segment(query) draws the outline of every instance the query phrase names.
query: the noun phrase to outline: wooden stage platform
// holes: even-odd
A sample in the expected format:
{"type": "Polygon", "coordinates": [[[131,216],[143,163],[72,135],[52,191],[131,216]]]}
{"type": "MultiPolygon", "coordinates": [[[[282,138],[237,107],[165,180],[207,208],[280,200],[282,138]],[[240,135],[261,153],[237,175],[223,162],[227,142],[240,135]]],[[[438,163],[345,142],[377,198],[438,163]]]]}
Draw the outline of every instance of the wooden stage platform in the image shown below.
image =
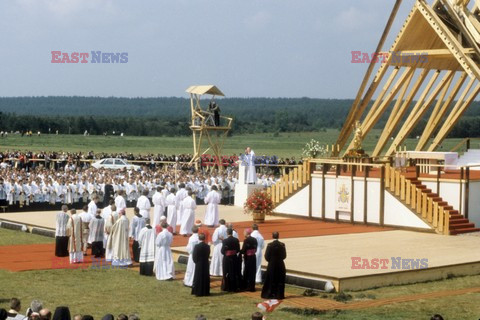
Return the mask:
{"type": "MultiPolygon", "coordinates": [[[[337,290],[357,290],[388,285],[426,281],[444,278],[451,275],[480,274],[480,236],[474,234],[466,236],[444,236],[435,234],[396,230],[386,228],[294,218],[268,217],[266,223],[260,225],[260,231],[269,242],[271,238],[271,231],[279,231],[281,239],[286,244],[287,250],[286,264],[289,283],[319,289],[323,289],[327,281],[331,281],[337,290]],[[388,260],[384,264],[386,268],[375,269],[372,260],[376,258],[388,260]],[[411,259],[423,263],[424,269],[411,269],[412,263],[411,259]],[[368,266],[362,259],[368,260],[368,266]]],[[[64,258],[67,263],[54,258],[52,245],[15,246],[12,242],[12,246],[0,247],[0,268],[15,271],[58,268],[68,267],[68,259],[64,258]]],[[[52,231],[56,212],[23,212],[0,214],[0,220],[20,223],[30,229],[34,227],[52,231]]],[[[227,221],[234,222],[234,226],[243,239],[243,229],[252,225],[240,208],[230,207],[220,207],[220,213],[227,221]]],[[[185,261],[187,237],[175,236],[172,248],[178,261],[185,261]]],[[[197,218],[203,219],[204,207],[200,205],[197,218]]]]}

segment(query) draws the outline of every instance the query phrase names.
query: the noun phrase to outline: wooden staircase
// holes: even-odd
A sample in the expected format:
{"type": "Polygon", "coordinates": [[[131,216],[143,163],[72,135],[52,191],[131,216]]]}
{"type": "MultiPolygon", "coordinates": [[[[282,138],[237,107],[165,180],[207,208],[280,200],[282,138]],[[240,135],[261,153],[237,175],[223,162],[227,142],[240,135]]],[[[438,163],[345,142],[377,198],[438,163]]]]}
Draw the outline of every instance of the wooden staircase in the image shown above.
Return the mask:
{"type": "Polygon", "coordinates": [[[289,198],[301,190],[305,187],[310,184],[311,175],[308,161],[304,161],[303,164],[298,165],[297,167],[291,168],[288,174],[284,174],[277,183],[267,189],[267,193],[269,193],[273,202],[273,206],[276,207],[289,198]]]}
{"type": "Polygon", "coordinates": [[[389,192],[413,211],[425,222],[431,226],[439,233],[449,235],[454,235],[480,231],[480,228],[475,228],[475,225],[463,216],[437,194],[433,192],[424,185],[414,176],[399,171],[387,164],[386,171],[386,179],[385,184],[386,188],[389,192]]]}

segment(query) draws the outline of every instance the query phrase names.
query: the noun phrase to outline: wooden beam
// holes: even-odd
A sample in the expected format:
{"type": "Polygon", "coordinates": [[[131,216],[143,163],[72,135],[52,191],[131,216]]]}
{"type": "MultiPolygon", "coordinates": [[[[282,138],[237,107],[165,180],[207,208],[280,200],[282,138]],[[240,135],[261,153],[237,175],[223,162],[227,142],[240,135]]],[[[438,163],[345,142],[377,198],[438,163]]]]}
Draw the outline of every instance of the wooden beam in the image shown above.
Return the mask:
{"type": "Polygon", "coordinates": [[[480,83],[477,84],[466,100],[463,99],[467,93],[477,79],[471,79],[471,80],[465,89],[462,95],[462,98],[460,99],[452,110],[434,139],[432,143],[429,147],[427,151],[434,151],[442,142],[446,137],[453,127],[457,122],[473,101],[480,92],[480,83]]]}
{"type": "MultiPolygon", "coordinates": [[[[365,94],[362,100],[361,99],[364,91],[372,73],[376,65],[375,59],[372,60],[367,70],[355,99],[345,121],[336,143],[339,147],[339,149],[342,149],[347,141],[352,131],[354,122],[360,119],[372,96],[383,77],[388,67],[388,64],[382,64],[369,88],[365,94]]],[[[401,4],[402,0],[397,0],[393,8],[382,35],[376,48],[375,52],[380,52],[390,31],[392,25],[394,21],[401,4]]],[[[335,156],[340,152],[335,149],[331,155],[335,156]]],[[[408,20],[412,17],[413,9],[411,10],[408,20]]],[[[392,51],[395,48],[397,41],[395,41],[392,51]]],[[[402,29],[403,30],[406,28],[407,22],[402,29]]]]}
{"type": "MultiPolygon", "coordinates": [[[[400,78],[397,81],[389,93],[383,101],[378,106],[379,99],[378,98],[375,104],[378,105],[376,108],[372,107],[363,122],[361,126],[362,132],[363,137],[365,137],[378,121],[395,97],[404,84],[405,84],[413,73],[414,73],[415,69],[411,67],[407,67],[400,78]]],[[[353,139],[347,149],[347,151],[353,148],[354,142],[353,139]]],[[[386,85],[390,86],[390,83],[386,83],[385,87],[386,85]]],[[[400,101],[403,98],[399,98],[400,101]]]]}
{"type": "Polygon", "coordinates": [[[393,109],[390,115],[386,125],[382,133],[372,154],[373,158],[379,156],[388,140],[400,122],[404,115],[408,107],[413,100],[423,83],[427,76],[430,70],[426,69],[423,69],[416,81],[409,94],[399,109],[400,110],[393,109]]]}
{"type": "MultiPolygon", "coordinates": [[[[423,150],[428,141],[435,130],[438,126],[441,120],[444,116],[454,99],[457,95],[464,83],[467,77],[467,73],[463,72],[450,93],[448,97],[443,104],[440,103],[444,96],[444,94],[442,95],[442,99],[439,99],[437,104],[429,119],[415,150],[419,151],[423,150]]],[[[447,90],[450,84],[444,88],[447,90]]]]}
{"type": "MultiPolygon", "coordinates": [[[[407,50],[397,51],[394,53],[401,56],[406,55],[426,55],[438,58],[441,57],[452,57],[452,52],[448,49],[424,49],[420,50],[407,50]]],[[[465,54],[474,54],[475,52],[476,51],[472,48],[461,48],[463,49],[461,51],[465,54]]],[[[389,52],[382,52],[378,55],[382,56],[386,56],[390,54],[389,52]]]]}
{"type": "Polygon", "coordinates": [[[416,1],[415,5],[419,10],[420,13],[424,16],[426,20],[437,33],[441,39],[457,60],[460,65],[470,76],[474,76],[478,79],[480,79],[480,70],[476,63],[466,54],[462,52],[464,48],[457,38],[442,21],[432,8],[424,1],[416,1]]]}
{"type": "MultiPolygon", "coordinates": [[[[431,87],[434,81],[430,81],[429,85],[427,87],[422,95],[422,99],[420,99],[413,109],[386,153],[387,157],[393,154],[398,146],[406,139],[414,127],[422,117],[436,98],[445,85],[454,74],[454,71],[447,71],[445,75],[430,95],[427,100],[423,103],[424,96],[426,92],[430,91],[431,87]]],[[[431,80],[436,80],[440,72],[438,69],[431,80]]]]}

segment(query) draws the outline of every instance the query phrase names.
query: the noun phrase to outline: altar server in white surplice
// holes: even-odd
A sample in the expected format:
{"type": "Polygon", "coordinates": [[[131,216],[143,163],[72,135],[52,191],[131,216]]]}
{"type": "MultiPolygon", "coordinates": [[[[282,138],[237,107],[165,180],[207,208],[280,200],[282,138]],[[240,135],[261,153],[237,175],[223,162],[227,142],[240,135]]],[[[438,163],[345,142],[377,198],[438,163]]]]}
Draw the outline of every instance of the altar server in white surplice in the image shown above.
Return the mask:
{"type": "Polygon", "coordinates": [[[205,198],[205,203],[207,204],[204,222],[205,225],[210,227],[213,226],[218,226],[219,217],[218,204],[220,203],[221,199],[217,186],[213,185],[210,192],[209,192],[205,198]]]}
{"type": "Polygon", "coordinates": [[[145,218],[150,218],[150,213],[151,205],[150,201],[147,196],[148,196],[148,190],[144,190],[141,196],[138,198],[136,206],[140,211],[140,215],[144,216],[142,217],[145,218]]]}
{"type": "Polygon", "coordinates": [[[224,219],[220,219],[219,222],[220,226],[216,228],[212,236],[212,242],[214,246],[212,257],[210,265],[210,275],[215,276],[222,276],[223,274],[222,266],[223,256],[221,252],[222,247],[223,243],[223,240],[227,238],[227,230],[226,223],[224,219]]]}
{"type": "Polygon", "coordinates": [[[154,269],[155,275],[158,280],[165,280],[174,279],[175,274],[173,256],[172,257],[171,247],[170,247],[173,240],[173,235],[167,230],[168,224],[164,221],[161,226],[162,230],[157,236],[155,243],[156,243],[156,247],[154,269]]]}
{"type": "Polygon", "coordinates": [[[263,236],[262,236],[258,230],[258,225],[254,223],[252,227],[253,231],[250,235],[255,238],[257,241],[256,262],[257,265],[255,282],[258,283],[262,283],[261,270],[262,254],[265,244],[263,236]]]}
{"type": "Polygon", "coordinates": [[[92,254],[97,258],[103,257],[104,253],[104,247],[103,243],[104,235],[104,227],[105,225],[104,220],[101,215],[101,210],[97,208],[97,213],[94,218],[90,221],[89,226],[89,231],[90,229],[88,243],[91,243],[92,247],[92,254]]]}
{"type": "Polygon", "coordinates": [[[194,274],[195,268],[195,264],[192,257],[195,246],[200,242],[198,236],[198,226],[193,226],[192,229],[193,234],[190,236],[187,247],[187,251],[189,254],[186,270],[183,282],[185,286],[191,287],[193,283],[194,274]]]}
{"type": "Polygon", "coordinates": [[[151,276],[153,275],[153,269],[155,258],[155,239],[156,237],[155,230],[150,224],[150,219],[146,218],[146,225],[140,232],[138,238],[140,249],[140,275],[151,276]]]}
{"type": "Polygon", "coordinates": [[[192,197],[193,193],[190,189],[188,192],[188,196],[182,201],[182,207],[183,209],[181,225],[179,233],[182,235],[187,235],[191,234],[191,230],[194,225],[195,219],[195,214],[196,204],[195,199],[194,201],[192,197]]]}
{"type": "Polygon", "coordinates": [[[161,191],[162,187],[158,186],[156,191],[154,195],[152,197],[152,201],[154,206],[153,221],[153,225],[154,227],[160,224],[160,219],[163,214],[164,214],[166,205],[165,203],[165,199],[161,191]]]}

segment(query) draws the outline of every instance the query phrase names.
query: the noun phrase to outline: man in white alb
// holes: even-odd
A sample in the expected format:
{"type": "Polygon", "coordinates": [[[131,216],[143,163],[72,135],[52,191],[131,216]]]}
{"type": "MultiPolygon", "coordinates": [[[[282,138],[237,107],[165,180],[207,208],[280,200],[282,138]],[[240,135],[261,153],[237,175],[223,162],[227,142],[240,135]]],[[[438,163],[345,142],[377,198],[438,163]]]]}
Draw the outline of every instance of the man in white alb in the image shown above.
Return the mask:
{"type": "Polygon", "coordinates": [[[214,246],[212,257],[210,265],[210,276],[222,276],[223,274],[222,266],[223,256],[221,252],[222,247],[223,243],[223,240],[227,238],[227,230],[226,223],[224,219],[220,219],[219,222],[220,225],[215,230],[212,236],[212,242],[214,246]]]}
{"type": "Polygon", "coordinates": [[[138,198],[136,206],[140,211],[140,215],[144,217],[142,218],[150,218],[150,212],[151,204],[149,199],[148,198],[148,190],[144,190],[141,196],[138,198]]]}
{"type": "Polygon", "coordinates": [[[171,250],[171,244],[173,240],[173,235],[167,230],[168,224],[164,221],[161,226],[163,230],[157,235],[156,242],[156,248],[154,268],[155,275],[158,280],[170,280],[175,278],[174,263],[171,250]]]}
{"type": "Polygon", "coordinates": [[[205,198],[205,203],[207,204],[204,222],[205,225],[209,227],[214,227],[218,226],[219,217],[218,204],[220,203],[221,199],[219,192],[218,194],[218,189],[216,185],[213,185],[210,192],[209,192],[205,198]]]}
{"type": "Polygon", "coordinates": [[[193,225],[192,229],[192,233],[193,233],[190,237],[187,246],[187,251],[189,254],[187,265],[183,282],[185,286],[191,287],[193,283],[194,274],[195,268],[195,264],[192,257],[193,251],[196,245],[200,242],[198,236],[198,227],[193,225]]]}
{"type": "Polygon", "coordinates": [[[258,230],[258,226],[257,224],[253,224],[252,226],[253,232],[251,233],[251,237],[253,237],[257,240],[256,261],[257,266],[255,282],[258,283],[262,283],[261,270],[262,254],[265,244],[263,236],[262,236],[258,230]]]}
{"type": "Polygon", "coordinates": [[[154,205],[153,222],[153,227],[154,227],[160,224],[160,219],[163,214],[164,216],[165,208],[165,200],[164,196],[162,192],[162,187],[158,186],[156,190],[156,191],[152,197],[152,201],[154,205]]]}
{"type": "Polygon", "coordinates": [[[182,201],[182,205],[183,211],[181,225],[179,233],[182,235],[186,236],[190,234],[191,234],[191,230],[194,225],[195,219],[195,214],[196,204],[195,199],[194,201],[192,197],[193,193],[190,189],[188,192],[188,196],[182,201]]]}
{"type": "Polygon", "coordinates": [[[255,154],[253,150],[252,151],[250,147],[247,147],[245,151],[245,155],[246,175],[245,174],[247,184],[255,184],[257,179],[255,165],[255,154]]]}

